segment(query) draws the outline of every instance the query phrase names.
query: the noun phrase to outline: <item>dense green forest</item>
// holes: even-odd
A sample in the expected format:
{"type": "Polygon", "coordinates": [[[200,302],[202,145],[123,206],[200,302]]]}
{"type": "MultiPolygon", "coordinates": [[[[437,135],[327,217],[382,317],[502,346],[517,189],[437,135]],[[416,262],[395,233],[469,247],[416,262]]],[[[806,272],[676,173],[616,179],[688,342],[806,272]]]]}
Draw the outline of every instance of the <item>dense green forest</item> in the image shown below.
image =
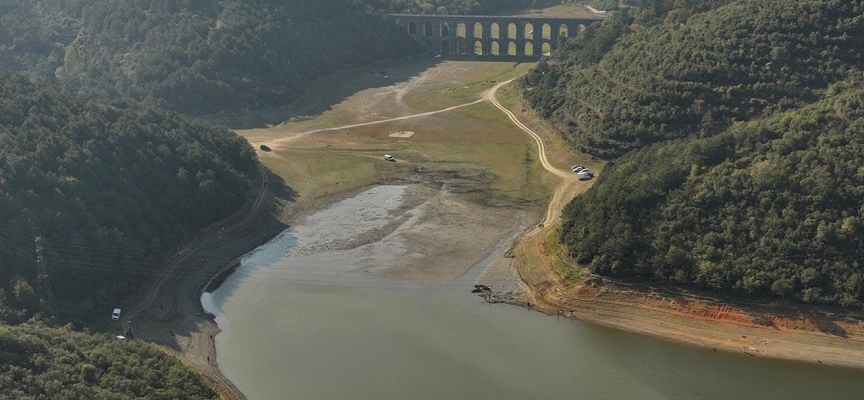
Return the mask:
{"type": "Polygon", "coordinates": [[[637,277],[705,287],[714,290],[771,295],[813,303],[826,303],[847,306],[864,302],[864,167],[864,89],[859,85],[850,89],[837,84],[827,99],[799,110],[784,112],[760,121],[735,123],[729,130],[709,138],[671,142],[631,153],[610,163],[594,187],[568,205],[561,237],[575,260],[598,273],[624,277],[637,277]]]}
{"type": "Polygon", "coordinates": [[[370,4],[357,0],[231,0],[173,1],[151,0],[0,0],[0,70],[22,72],[37,82],[61,83],[77,91],[85,91],[101,98],[127,98],[186,113],[210,113],[225,109],[250,108],[287,103],[298,98],[307,80],[327,73],[376,60],[404,55],[418,50],[412,41],[370,4]]]}
{"type": "Polygon", "coordinates": [[[699,287],[720,292],[784,298],[801,302],[847,306],[864,304],[864,265],[859,257],[864,244],[864,145],[862,63],[864,56],[864,0],[762,0],[670,1],[641,2],[641,8],[618,11],[601,23],[592,24],[519,82],[528,104],[558,127],[573,144],[586,152],[611,161],[593,188],[567,206],[560,238],[576,262],[602,275],[699,287]]]}
{"type": "Polygon", "coordinates": [[[21,400],[38,399],[219,399],[218,395],[203,383],[201,379],[177,360],[147,344],[136,341],[119,341],[107,335],[96,335],[74,331],[68,328],[53,328],[40,323],[29,323],[17,326],[0,325],[0,398],[21,400]]]}
{"type": "Polygon", "coordinates": [[[120,103],[105,105],[51,86],[32,85],[24,76],[1,75],[0,80],[0,260],[0,287],[5,288],[16,309],[27,310],[20,318],[25,319],[41,307],[32,296],[35,257],[33,238],[38,235],[44,237],[45,256],[49,261],[57,311],[66,318],[92,316],[95,309],[101,317],[118,298],[125,298],[147,278],[147,274],[130,274],[124,270],[146,271],[161,268],[162,256],[200,229],[233,213],[245,200],[256,167],[254,151],[245,140],[229,130],[189,121],[174,113],[120,103]]]}
{"type": "Polygon", "coordinates": [[[575,39],[565,42],[548,63],[542,63],[520,82],[528,103],[543,116],[551,120],[580,149],[603,158],[612,158],[650,144],[685,137],[707,137],[721,132],[733,123],[796,108],[817,101],[828,85],[844,78],[864,61],[864,49],[860,44],[864,38],[864,0],[814,0],[658,1],[644,3],[641,8],[616,12],[602,23],[591,25],[575,39]]]}

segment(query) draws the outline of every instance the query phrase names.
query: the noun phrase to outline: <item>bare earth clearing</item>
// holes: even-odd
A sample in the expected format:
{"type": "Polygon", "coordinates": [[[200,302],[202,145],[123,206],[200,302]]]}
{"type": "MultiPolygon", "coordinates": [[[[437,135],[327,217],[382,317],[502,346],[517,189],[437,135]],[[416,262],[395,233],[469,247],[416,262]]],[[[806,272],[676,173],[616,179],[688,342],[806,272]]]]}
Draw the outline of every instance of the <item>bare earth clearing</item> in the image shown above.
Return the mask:
{"type": "Polygon", "coordinates": [[[261,153],[262,162],[292,185],[298,194],[297,202],[287,205],[283,219],[302,225],[311,213],[338,199],[350,196],[370,186],[383,183],[411,184],[404,211],[394,212],[391,226],[332,248],[332,256],[363,261],[354,251],[361,248],[376,254],[375,248],[401,249],[398,256],[364,267],[368,271],[412,284],[437,284],[451,281],[485,258],[495,246],[521,229],[535,224],[553,185],[534,156],[530,140],[520,131],[501,119],[499,112],[489,105],[489,88],[522,73],[528,66],[510,63],[444,62],[411,78],[388,87],[378,87],[359,91],[320,115],[282,124],[269,130],[238,131],[258,147],[264,143],[273,151],[261,153]],[[397,162],[385,162],[382,157],[384,153],[395,155],[397,162]]]}
{"type": "Polygon", "coordinates": [[[552,186],[534,157],[530,140],[503,120],[480,94],[497,83],[498,78],[509,79],[522,73],[528,66],[509,63],[453,63],[445,62],[403,83],[361,90],[322,114],[283,125],[278,128],[240,131],[257,147],[262,143],[272,144],[273,151],[258,153],[265,168],[246,207],[231,218],[207,229],[180,254],[153,283],[126,303],[137,304],[125,317],[124,330],[131,328],[134,336],[158,344],[204,375],[228,398],[246,398],[219,372],[213,338],[220,330],[200,305],[200,293],[218,273],[235,265],[234,257],[248,252],[284,229],[285,223],[301,222],[337,199],[347,198],[372,185],[389,183],[410,184],[406,202],[390,215],[391,222],[384,228],[339,242],[327,256],[342,257],[349,263],[358,258],[357,249],[383,248],[382,254],[391,254],[394,247],[402,250],[382,263],[370,263],[367,270],[383,278],[393,278],[405,283],[425,285],[452,281],[487,256],[498,243],[537,220],[552,186]],[[383,153],[393,153],[398,161],[392,164],[381,159],[383,153]],[[281,179],[291,187],[284,189],[281,179]]]}
{"type": "MultiPolygon", "coordinates": [[[[262,163],[271,173],[263,173],[257,192],[237,215],[211,228],[130,303],[139,304],[128,317],[135,335],[163,346],[210,379],[227,398],[245,398],[218,370],[213,339],[220,330],[200,306],[200,292],[216,273],[232,265],[231,259],[261,244],[289,224],[304,221],[333,202],[354,195],[371,186],[390,183],[409,186],[405,203],[390,215],[391,223],[371,233],[333,242],[335,250],[342,251],[346,262],[358,256],[351,252],[362,247],[401,248],[397,257],[367,265],[375,275],[421,285],[452,281],[487,255],[515,230],[536,226],[518,240],[509,256],[494,261],[481,276],[481,282],[522,287],[522,293],[508,293],[503,300],[554,314],[564,314],[609,326],[697,345],[763,356],[864,367],[864,329],[855,322],[834,322],[829,319],[772,317],[773,327],[757,325],[747,312],[695,297],[673,297],[621,285],[597,284],[587,272],[567,264],[553,238],[563,207],[575,196],[590,188],[591,182],[579,182],[568,166],[577,162],[601,173],[602,165],[570,150],[554,131],[523,108],[517,94],[503,83],[523,73],[530,65],[480,62],[443,62],[400,82],[359,90],[321,113],[283,123],[271,129],[238,130],[257,148],[266,143],[273,151],[258,153],[262,163]],[[382,154],[394,154],[396,162],[384,162],[382,154]],[[279,178],[291,187],[282,191],[279,178]]],[[[332,90],[332,82],[322,82],[321,91],[332,90]]],[[[372,79],[368,70],[362,79],[372,79]]],[[[398,64],[388,69],[400,71],[398,64]]]]}

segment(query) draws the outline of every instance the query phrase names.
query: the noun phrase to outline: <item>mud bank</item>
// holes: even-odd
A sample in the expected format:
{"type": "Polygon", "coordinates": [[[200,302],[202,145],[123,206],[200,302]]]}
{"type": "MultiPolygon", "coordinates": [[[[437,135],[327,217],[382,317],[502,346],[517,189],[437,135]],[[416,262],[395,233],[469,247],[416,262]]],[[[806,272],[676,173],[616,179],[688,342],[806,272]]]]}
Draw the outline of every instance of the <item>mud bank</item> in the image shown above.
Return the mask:
{"type": "Polygon", "coordinates": [[[836,319],[823,315],[788,315],[772,313],[694,299],[673,298],[610,286],[581,285],[565,288],[551,283],[533,288],[523,297],[503,300],[508,303],[537,310],[549,315],[568,317],[604,326],[707,349],[764,358],[864,369],[864,326],[861,321],[852,319],[836,319]]]}

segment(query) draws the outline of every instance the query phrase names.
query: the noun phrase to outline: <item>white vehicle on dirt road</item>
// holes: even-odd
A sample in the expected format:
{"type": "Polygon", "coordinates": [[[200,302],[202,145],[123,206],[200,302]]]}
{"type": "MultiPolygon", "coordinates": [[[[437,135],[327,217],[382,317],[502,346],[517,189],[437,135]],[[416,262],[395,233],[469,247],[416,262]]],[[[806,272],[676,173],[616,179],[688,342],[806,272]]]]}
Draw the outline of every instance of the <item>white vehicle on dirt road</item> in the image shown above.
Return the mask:
{"type": "Polygon", "coordinates": [[[115,308],[113,311],[111,316],[112,320],[117,321],[119,321],[121,312],[121,309],[119,308],[115,308]]]}
{"type": "Polygon", "coordinates": [[[396,161],[394,157],[392,155],[386,154],[385,153],[384,158],[387,161],[394,162],[396,161]]]}

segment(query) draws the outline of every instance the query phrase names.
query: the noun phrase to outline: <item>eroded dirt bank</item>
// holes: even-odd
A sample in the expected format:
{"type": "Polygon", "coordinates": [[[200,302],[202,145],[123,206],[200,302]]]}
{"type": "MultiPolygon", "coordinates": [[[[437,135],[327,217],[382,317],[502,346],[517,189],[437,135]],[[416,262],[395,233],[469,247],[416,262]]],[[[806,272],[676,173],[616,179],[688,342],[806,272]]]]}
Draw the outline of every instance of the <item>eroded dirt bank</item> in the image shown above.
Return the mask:
{"type": "Polygon", "coordinates": [[[252,193],[244,206],[231,217],[207,228],[169,263],[164,271],[126,303],[134,304],[124,319],[124,331],[131,331],[134,337],[157,344],[167,352],[179,358],[202,375],[225,397],[231,399],[245,399],[242,393],[222,375],[218,368],[213,337],[220,331],[210,315],[205,313],[200,302],[201,293],[212,279],[236,263],[236,258],[264,243],[283,229],[285,225],[276,218],[277,204],[286,194],[278,181],[262,167],[252,193]]]}
{"type": "MultiPolygon", "coordinates": [[[[496,261],[484,277],[492,282],[504,281],[515,276],[522,285],[520,291],[491,296],[491,300],[511,303],[561,317],[579,319],[614,328],[716,350],[747,354],[753,356],[859,368],[864,368],[864,317],[844,311],[835,312],[781,302],[753,304],[731,304],[722,300],[678,290],[622,283],[594,276],[587,271],[573,265],[561,254],[565,251],[556,242],[561,210],[572,198],[588,189],[590,185],[566,178],[560,180],[543,224],[528,232],[515,244],[512,253],[513,259],[496,261]]],[[[513,111],[510,116],[519,121],[520,127],[554,152],[559,139],[550,128],[515,101],[510,106],[513,111]]],[[[558,157],[543,165],[550,172],[560,176],[565,166],[558,157]]]]}

